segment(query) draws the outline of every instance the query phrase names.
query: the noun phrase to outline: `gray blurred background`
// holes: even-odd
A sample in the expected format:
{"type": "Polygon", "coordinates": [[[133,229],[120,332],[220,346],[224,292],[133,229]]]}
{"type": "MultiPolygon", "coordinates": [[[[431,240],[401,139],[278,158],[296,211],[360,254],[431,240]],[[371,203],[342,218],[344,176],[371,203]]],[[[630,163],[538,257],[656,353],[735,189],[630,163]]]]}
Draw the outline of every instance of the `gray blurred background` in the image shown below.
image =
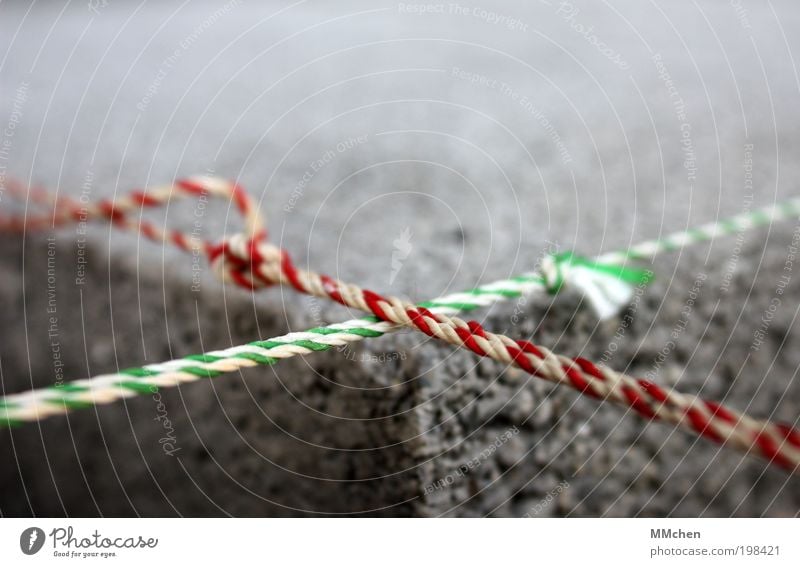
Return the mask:
{"type": "MultiPolygon", "coordinates": [[[[394,2],[133,2],[96,0],[68,2],[0,2],[0,173],[71,196],[107,197],[202,172],[238,180],[259,201],[274,240],[292,253],[297,263],[379,291],[419,301],[530,270],[548,248],[594,255],[797,195],[800,82],[796,65],[800,9],[791,1],[398,3],[394,2]],[[407,249],[399,270],[392,267],[392,254],[407,249]]],[[[329,352],[163,392],[179,452],[167,456],[155,400],[143,397],[0,433],[0,512],[4,515],[447,515],[470,516],[796,515],[800,506],[800,482],[785,473],[662,425],[653,424],[465,353],[405,333],[366,342],[345,353],[329,352]],[[441,483],[511,428],[519,431],[469,474],[441,483]]],[[[280,289],[251,294],[221,285],[202,267],[200,292],[192,290],[192,257],[95,224],[88,233],[86,282],[75,284],[81,235],[73,228],[1,239],[0,379],[6,393],[54,383],[53,341],[60,345],[67,380],[218,348],[349,318],[357,314],[280,289]],[[56,236],[57,338],[48,335],[47,256],[50,235],[56,236]]],[[[534,339],[564,354],[610,359],[607,364],[769,418],[795,423],[799,414],[798,277],[793,278],[759,349],[752,346],[785,267],[799,223],[792,221],[658,258],[657,280],[645,293],[622,340],[615,339],[623,319],[599,322],[574,293],[528,301],[518,321],[512,303],[476,314],[491,330],[534,339]],[[706,276],[686,326],[662,363],[658,362],[699,275],[706,276]]],[[[216,240],[239,230],[242,223],[226,204],[216,204],[201,216],[202,236],[216,240]]],[[[191,231],[197,208],[187,201],[147,214],[155,222],[191,231]]],[[[3,193],[2,211],[22,213],[3,193]]]]}

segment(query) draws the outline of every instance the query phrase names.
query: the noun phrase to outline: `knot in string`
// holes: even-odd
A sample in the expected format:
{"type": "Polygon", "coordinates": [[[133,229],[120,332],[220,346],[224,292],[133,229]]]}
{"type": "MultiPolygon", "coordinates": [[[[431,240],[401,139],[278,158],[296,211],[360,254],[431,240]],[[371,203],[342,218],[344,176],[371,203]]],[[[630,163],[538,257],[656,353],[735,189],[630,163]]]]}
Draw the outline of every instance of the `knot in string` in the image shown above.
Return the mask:
{"type": "Polygon", "coordinates": [[[554,295],[561,291],[565,286],[580,290],[588,300],[600,319],[607,319],[613,317],[629,304],[635,293],[635,287],[648,285],[653,278],[653,271],[615,264],[603,263],[577,255],[572,252],[566,252],[546,256],[541,263],[540,274],[547,292],[554,295]]]}
{"type": "Polygon", "coordinates": [[[290,262],[287,253],[279,248],[267,242],[265,233],[252,237],[244,233],[240,233],[229,237],[207,251],[211,268],[213,272],[220,280],[233,283],[246,289],[254,290],[285,282],[283,266],[290,262]]]}
{"type": "Polygon", "coordinates": [[[51,210],[38,214],[31,215],[22,220],[0,218],[0,229],[47,228],[76,222],[80,220],[104,220],[112,223],[115,227],[140,233],[143,237],[161,243],[173,245],[186,252],[205,252],[214,273],[221,279],[248,289],[256,289],[287,281],[293,285],[298,284],[296,274],[285,252],[267,242],[267,233],[264,220],[251,198],[237,183],[211,176],[195,176],[176,180],[172,183],[135,191],[114,200],[107,199],[85,204],[68,197],[57,197],[19,183],[9,183],[9,194],[20,199],[29,198],[33,203],[51,210]],[[244,226],[242,232],[217,243],[143,219],[139,213],[144,208],[168,207],[176,199],[194,198],[203,201],[210,197],[226,202],[242,216],[244,226]],[[281,269],[289,273],[285,278],[281,274],[281,269]]]}
{"type": "Polygon", "coordinates": [[[176,186],[186,192],[197,195],[209,194],[225,199],[234,205],[244,220],[244,231],[229,237],[216,244],[204,242],[203,247],[207,254],[212,272],[222,281],[232,283],[249,290],[254,290],[288,282],[295,286],[295,271],[286,252],[268,242],[266,225],[260,212],[246,192],[237,184],[213,177],[196,177],[177,181],[176,186]]]}

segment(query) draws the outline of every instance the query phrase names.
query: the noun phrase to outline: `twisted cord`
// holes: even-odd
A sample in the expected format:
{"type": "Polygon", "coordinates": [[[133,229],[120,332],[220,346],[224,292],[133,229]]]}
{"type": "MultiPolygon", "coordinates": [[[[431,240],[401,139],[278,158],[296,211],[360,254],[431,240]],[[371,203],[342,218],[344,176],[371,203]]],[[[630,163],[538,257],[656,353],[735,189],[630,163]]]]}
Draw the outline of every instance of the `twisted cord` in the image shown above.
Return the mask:
{"type": "MultiPolygon", "coordinates": [[[[713,402],[661,388],[651,382],[637,379],[579,358],[569,359],[527,341],[518,341],[486,331],[477,321],[467,321],[392,297],[386,297],[324,275],[296,268],[287,253],[266,242],[266,233],[250,200],[237,186],[209,178],[194,178],[176,183],[172,188],[94,207],[91,215],[108,219],[121,227],[138,229],[149,238],[181,242],[175,231],[142,230],[140,225],[132,225],[124,215],[131,210],[157,204],[157,198],[169,200],[175,189],[192,194],[204,191],[233,198],[247,220],[248,233],[234,236],[217,245],[208,243],[204,246],[214,271],[222,279],[252,290],[278,284],[374,314],[375,321],[416,329],[432,337],[510,365],[551,382],[568,385],[589,396],[627,406],[645,418],[666,422],[741,451],[755,453],[791,471],[800,466],[800,432],[790,426],[757,420],[713,402]]],[[[55,389],[60,392],[76,394],[54,400],[38,395],[36,391],[3,398],[0,407],[9,423],[37,419],[87,404],[102,403],[160,386],[169,386],[259,364],[272,364],[279,359],[342,345],[375,333],[366,326],[341,329],[316,328],[317,344],[304,339],[285,341],[257,341],[247,345],[86,380],[80,380],[55,389]]],[[[796,214],[800,203],[796,201],[759,211],[758,218],[705,226],[704,230],[646,243],[615,257],[609,255],[603,260],[651,257],[659,252],[766,222],[760,214],[771,221],[796,214]]],[[[71,202],[53,202],[67,211],[52,217],[64,223],[76,217],[71,202]]],[[[542,286],[548,288],[547,280],[540,279],[542,286]]]]}

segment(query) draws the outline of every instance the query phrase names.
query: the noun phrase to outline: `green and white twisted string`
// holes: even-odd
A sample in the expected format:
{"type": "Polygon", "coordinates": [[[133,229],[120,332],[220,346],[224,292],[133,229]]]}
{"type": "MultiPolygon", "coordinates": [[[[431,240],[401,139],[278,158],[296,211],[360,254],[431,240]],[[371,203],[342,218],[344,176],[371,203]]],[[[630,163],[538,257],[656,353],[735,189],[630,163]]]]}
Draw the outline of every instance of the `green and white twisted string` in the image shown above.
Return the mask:
{"type": "Polygon", "coordinates": [[[789,219],[796,219],[800,213],[800,198],[794,198],[783,202],[750,211],[684,231],[674,233],[663,238],[644,242],[634,246],[626,251],[611,252],[598,257],[596,261],[606,263],[621,263],[627,260],[650,260],[659,254],[665,252],[672,252],[691,245],[739,233],[789,219]]]}
{"type": "MultiPolygon", "coordinates": [[[[160,387],[172,387],[249,367],[272,365],[282,359],[328,350],[368,338],[378,337],[398,330],[400,326],[369,316],[206,353],[129,369],[0,398],[0,427],[10,427],[79,409],[147,393],[156,393],[160,387]]],[[[767,207],[633,246],[627,250],[604,254],[593,260],[584,259],[570,253],[548,256],[538,271],[490,283],[467,291],[451,294],[419,304],[436,314],[451,315],[467,312],[537,292],[556,293],[564,283],[582,289],[601,317],[606,317],[623,307],[631,297],[634,283],[647,283],[650,272],[626,267],[627,261],[653,259],[658,254],[800,216],[800,199],[767,207]]]]}

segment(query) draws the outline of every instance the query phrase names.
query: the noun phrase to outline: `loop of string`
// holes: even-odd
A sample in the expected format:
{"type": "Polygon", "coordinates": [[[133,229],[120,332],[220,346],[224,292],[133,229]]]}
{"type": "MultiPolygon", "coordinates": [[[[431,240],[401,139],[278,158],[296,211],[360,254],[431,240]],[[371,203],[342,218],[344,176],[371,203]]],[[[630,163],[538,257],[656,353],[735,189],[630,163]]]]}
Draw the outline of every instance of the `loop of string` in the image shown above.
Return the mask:
{"type": "MultiPolygon", "coordinates": [[[[319,280],[324,287],[330,279],[322,276],[300,278],[287,252],[269,243],[264,219],[246,192],[237,184],[214,177],[197,176],[175,181],[172,185],[151,188],[147,191],[134,191],[116,201],[106,200],[86,205],[65,197],[57,198],[35,189],[28,190],[19,184],[10,181],[9,188],[11,195],[21,198],[27,193],[34,203],[52,206],[52,213],[30,216],[24,219],[0,217],[0,228],[11,229],[54,227],[81,220],[107,220],[116,227],[139,232],[148,239],[172,244],[185,251],[200,248],[207,256],[212,272],[220,279],[250,290],[288,283],[301,291],[309,293],[303,284],[319,280]],[[129,215],[142,209],[168,205],[176,198],[211,196],[233,204],[244,219],[244,232],[227,237],[217,244],[176,230],[163,229],[144,219],[133,220],[129,215]]],[[[570,252],[546,255],[541,264],[540,273],[547,291],[554,295],[568,286],[583,293],[601,320],[613,317],[630,302],[635,286],[648,284],[652,277],[652,272],[609,262],[592,261],[570,252]]]]}

